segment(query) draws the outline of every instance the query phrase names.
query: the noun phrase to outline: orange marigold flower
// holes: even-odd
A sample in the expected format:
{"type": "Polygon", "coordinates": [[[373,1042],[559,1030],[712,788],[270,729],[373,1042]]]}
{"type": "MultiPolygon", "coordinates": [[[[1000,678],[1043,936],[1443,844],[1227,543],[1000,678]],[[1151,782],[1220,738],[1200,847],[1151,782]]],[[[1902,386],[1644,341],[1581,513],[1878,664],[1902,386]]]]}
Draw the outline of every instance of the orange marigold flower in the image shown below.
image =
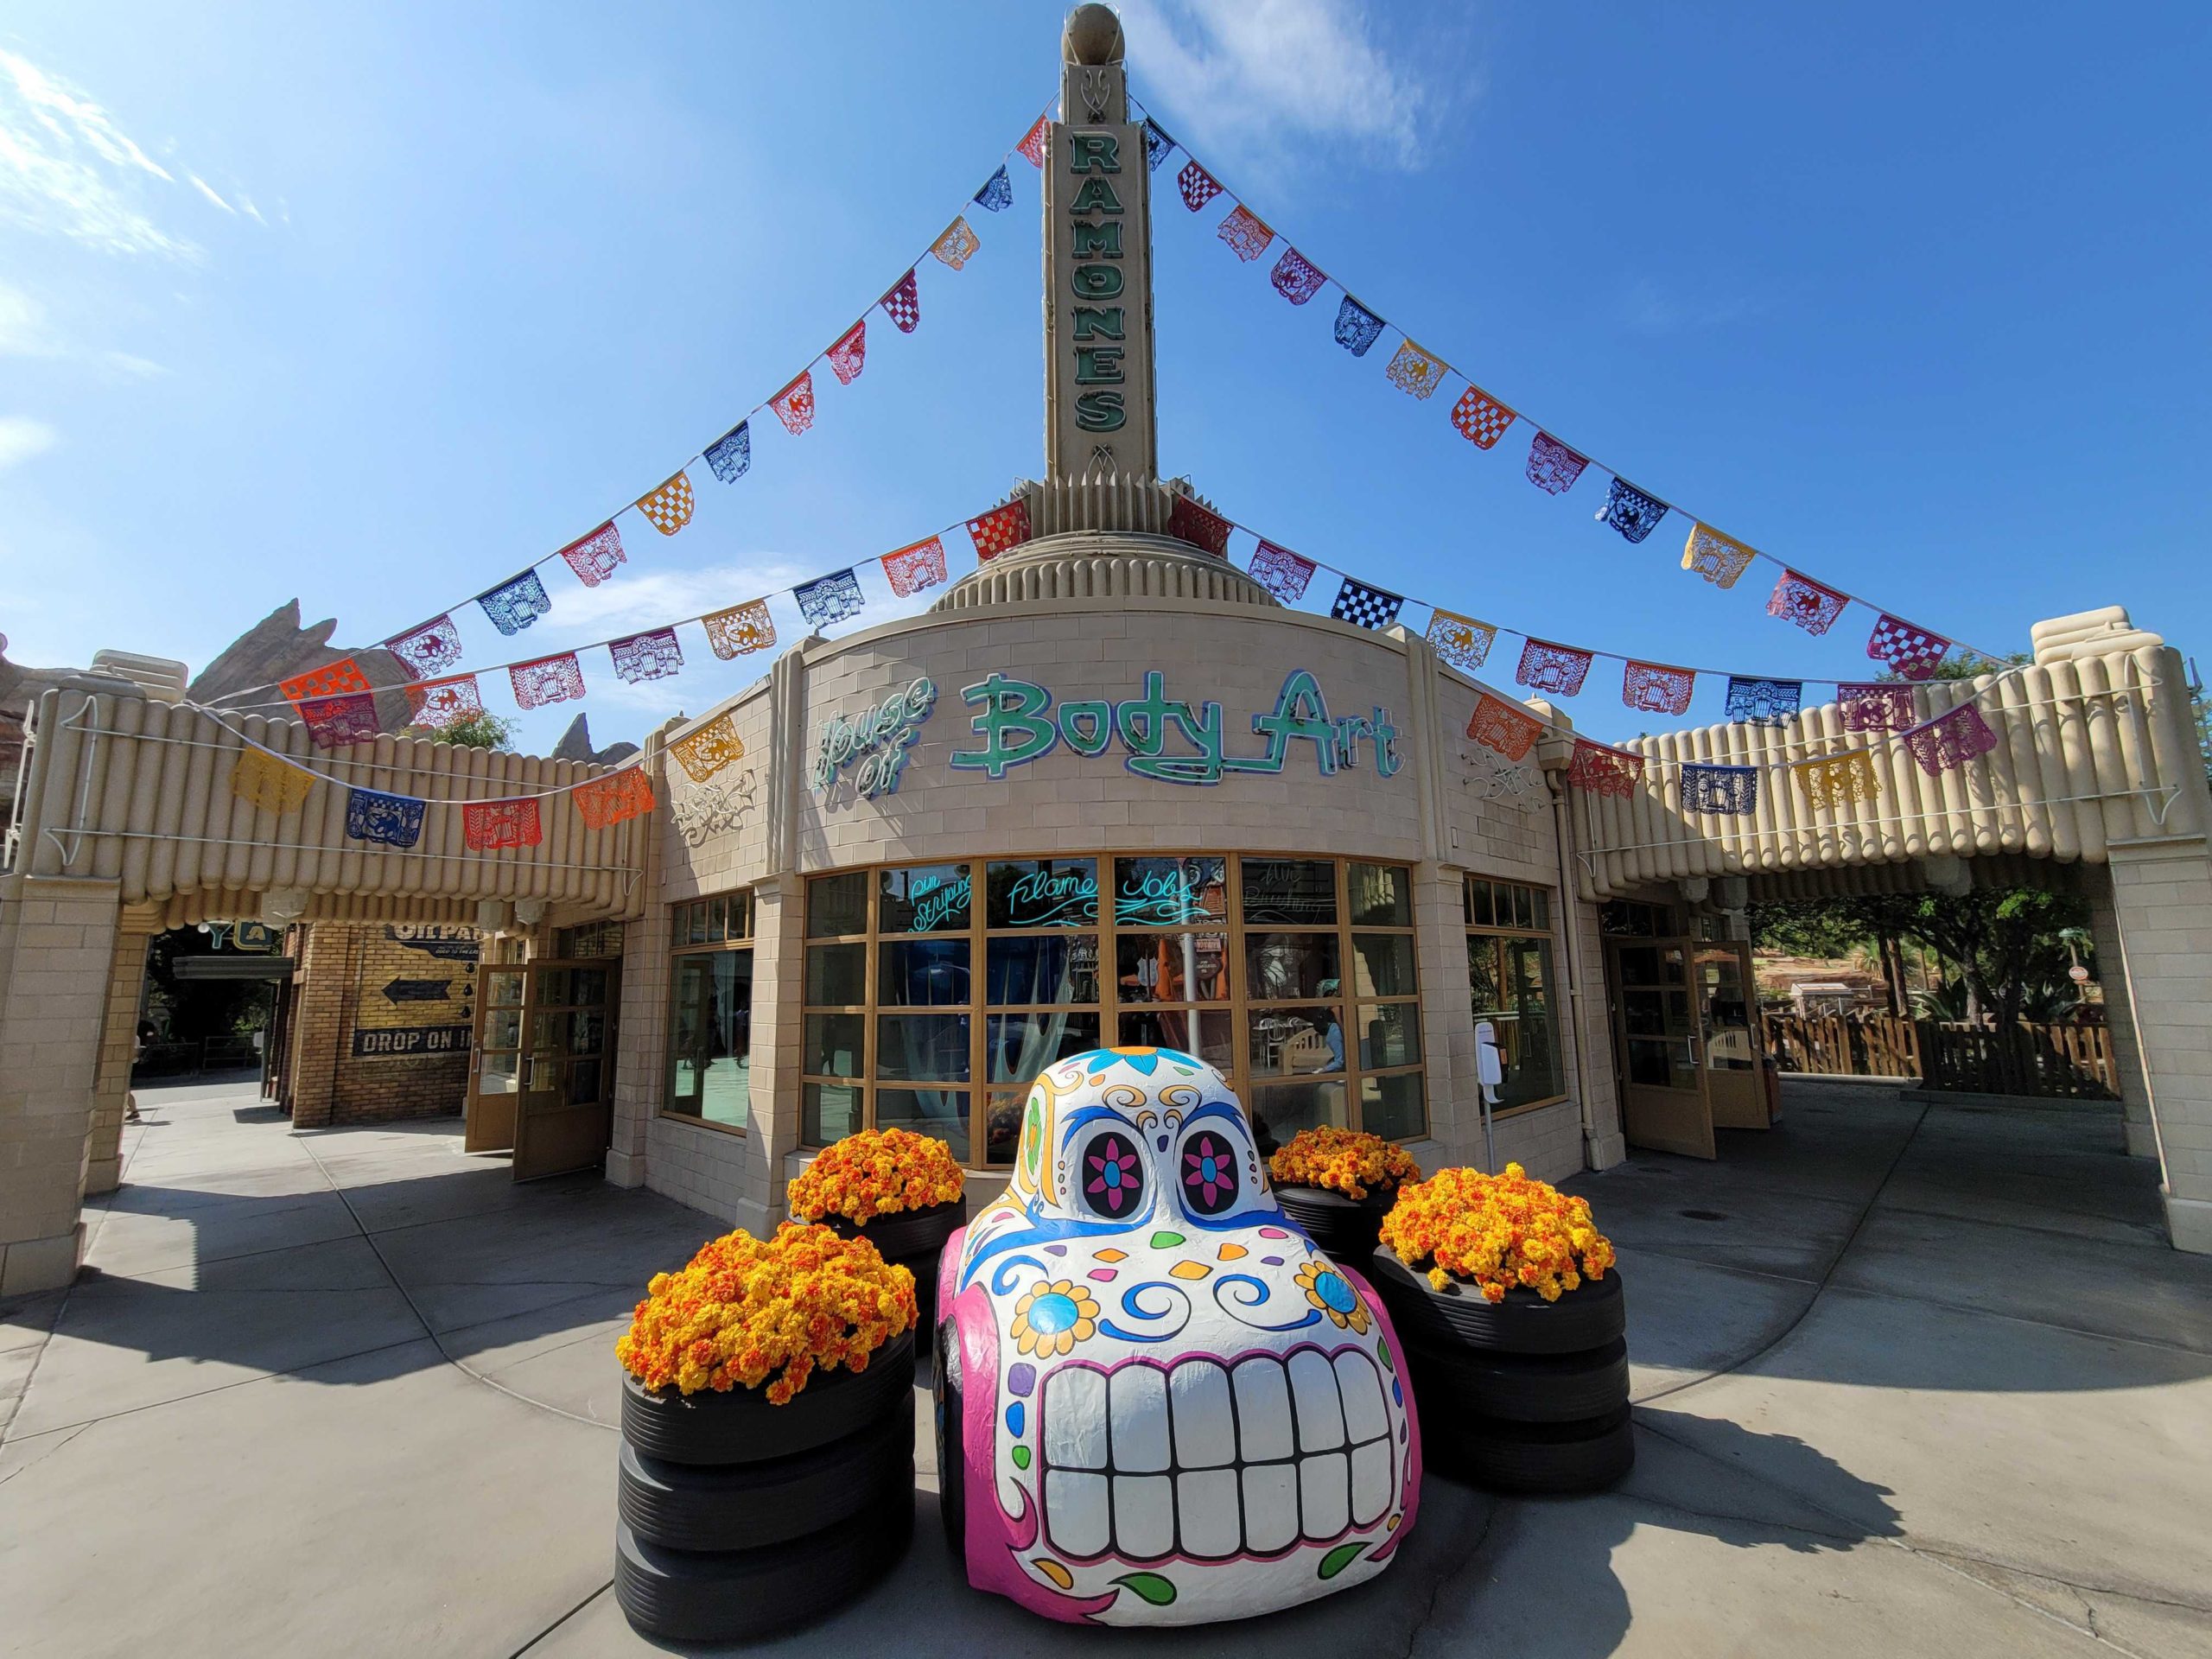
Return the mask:
{"type": "Polygon", "coordinates": [[[1600,1280],[1615,1262],[1614,1248],[1594,1226],[1587,1200],[1561,1193],[1547,1183],[1529,1179],[1522,1166],[1511,1162],[1499,1177],[1468,1168],[1445,1168],[1431,1179],[1406,1185],[1381,1224],[1381,1241],[1409,1268],[1427,1262],[1426,1277],[1440,1292],[1454,1279],[1476,1285],[1489,1301],[1502,1302],[1509,1287],[1527,1287],[1550,1302],[1588,1280],[1600,1280]]]}
{"type": "Polygon", "coordinates": [[[787,1187],[787,1205],[794,1217],[811,1222],[836,1213],[860,1224],[876,1216],[957,1201],[964,1192],[964,1173],[945,1144],[936,1138],[899,1128],[862,1131],[846,1137],[823,1151],[787,1187]]]}
{"type": "Polygon", "coordinates": [[[1269,1174],[1276,1184],[1330,1189],[1357,1201],[1367,1197],[1370,1187],[1397,1187],[1421,1178],[1419,1165],[1404,1148],[1374,1134],[1324,1126],[1300,1130],[1269,1159],[1269,1174]]]}

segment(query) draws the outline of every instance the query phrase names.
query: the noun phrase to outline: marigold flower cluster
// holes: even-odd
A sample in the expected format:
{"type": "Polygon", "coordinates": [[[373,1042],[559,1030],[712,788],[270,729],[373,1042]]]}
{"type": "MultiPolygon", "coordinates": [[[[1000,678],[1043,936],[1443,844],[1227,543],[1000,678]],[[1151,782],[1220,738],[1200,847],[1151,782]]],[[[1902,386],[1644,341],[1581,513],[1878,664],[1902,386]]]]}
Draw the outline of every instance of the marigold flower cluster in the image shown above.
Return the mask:
{"type": "Polygon", "coordinates": [[[1446,1168],[1427,1180],[1406,1186],[1380,1226],[1381,1241],[1410,1268],[1428,1262],[1427,1278],[1440,1292],[1453,1277],[1478,1284],[1487,1300],[1498,1303],[1513,1286],[1534,1289],[1548,1302],[1579,1287],[1585,1278],[1599,1281],[1616,1261],[1612,1245],[1595,1227],[1587,1200],[1563,1194],[1547,1183],[1529,1179],[1522,1166],[1510,1162],[1502,1176],[1492,1177],[1471,1168],[1446,1168]]]}
{"type": "Polygon", "coordinates": [[[767,1398],[774,1406],[788,1403],[817,1368],[865,1371],[874,1351],[917,1324],[913,1275],[904,1267],[887,1262],[874,1244],[863,1239],[846,1240],[825,1227],[785,1222],[772,1239],[761,1240],[741,1230],[707,1243],[680,1273],[655,1274],[615,1351],[622,1365],[648,1388],[728,1392],[739,1383],[753,1389],[768,1378],[767,1398]]]}
{"type": "Polygon", "coordinates": [[[1420,1166],[1404,1148],[1376,1135],[1327,1126],[1300,1129],[1288,1143],[1272,1154],[1268,1173],[1276,1184],[1330,1189],[1356,1200],[1365,1199],[1371,1186],[1395,1187],[1421,1179],[1420,1166]]]}
{"type": "Polygon", "coordinates": [[[964,1192],[964,1174],[944,1141],[896,1128],[854,1133],[828,1147],[787,1185],[787,1203],[791,1216],[810,1223],[834,1213],[861,1224],[876,1216],[957,1201],[964,1192]]]}

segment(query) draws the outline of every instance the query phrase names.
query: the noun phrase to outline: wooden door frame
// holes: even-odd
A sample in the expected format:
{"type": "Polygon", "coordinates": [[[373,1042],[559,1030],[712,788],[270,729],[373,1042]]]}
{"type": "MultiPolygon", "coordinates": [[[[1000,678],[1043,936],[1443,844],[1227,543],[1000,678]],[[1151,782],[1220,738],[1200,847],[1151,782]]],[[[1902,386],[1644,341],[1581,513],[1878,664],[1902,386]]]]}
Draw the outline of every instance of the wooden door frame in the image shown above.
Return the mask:
{"type": "MultiPolygon", "coordinates": [[[[619,956],[601,957],[534,957],[521,965],[526,974],[513,1150],[512,1178],[518,1183],[602,1166],[611,1138],[622,958],[619,956]],[[565,1014],[595,1006],[603,1016],[603,1033],[598,1059],[601,1066],[599,1097],[593,1106],[605,1122],[592,1156],[537,1169],[530,1166],[528,1147],[532,1094],[545,1092],[533,1088],[535,1061],[531,1036],[537,1015],[547,1011],[539,996],[539,975],[546,971],[598,970],[607,976],[604,999],[595,1005],[564,1002],[557,1006],[565,1014]]],[[[560,1076],[555,1089],[564,1089],[568,1066],[574,1061],[564,1034],[559,1054],[560,1076]]],[[[576,1109],[563,1103],[558,1109],[570,1111],[576,1109]]]]}
{"type": "Polygon", "coordinates": [[[522,1077],[522,1058],[529,1028],[531,983],[527,963],[495,963],[480,958],[474,969],[476,975],[475,1021],[469,1048],[467,1079],[464,1100],[464,1152],[513,1154],[518,1120],[522,1077]],[[489,992],[488,975],[506,972],[523,975],[524,996],[520,1005],[497,1004],[499,1012],[516,1011],[520,1021],[518,1033],[516,1089],[512,1093],[486,1095],[480,1089],[485,1048],[485,1030],[495,1006],[489,992]]]}
{"type": "Polygon", "coordinates": [[[1700,1020],[1693,1003],[1689,1027],[1695,1086],[1690,1090],[1630,1082],[1628,1034],[1625,1030],[1624,986],[1618,959],[1621,950],[1640,949],[1681,951],[1685,977],[1681,988],[1686,996],[1694,997],[1694,954],[1700,942],[1684,937],[1669,936],[1652,938],[1610,938],[1604,940],[1604,961],[1617,1087],[1624,1136],[1630,1146],[1710,1160],[1717,1158],[1700,1020]],[[1654,1135],[1647,1122],[1641,1139],[1632,1127],[1632,1091],[1647,1090],[1695,1101],[1694,1122],[1681,1132],[1654,1135]]]}

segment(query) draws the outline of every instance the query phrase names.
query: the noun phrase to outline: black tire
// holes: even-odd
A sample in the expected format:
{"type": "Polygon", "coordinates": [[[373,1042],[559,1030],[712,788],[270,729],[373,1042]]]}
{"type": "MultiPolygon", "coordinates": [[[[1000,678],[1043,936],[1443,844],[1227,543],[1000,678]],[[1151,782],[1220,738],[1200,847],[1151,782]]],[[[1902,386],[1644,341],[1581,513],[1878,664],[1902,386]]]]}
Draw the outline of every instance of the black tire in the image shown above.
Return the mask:
{"type": "Polygon", "coordinates": [[[643,1543],[687,1552],[721,1552],[757,1548],[820,1531],[873,1506],[912,1496],[914,1421],[910,1412],[890,1414],[846,1440],[785,1459],[715,1467],[663,1462],[643,1455],[625,1440],[619,1455],[619,1516],[643,1543]]]}
{"type": "Polygon", "coordinates": [[[622,1415],[623,1438],[642,1454],[664,1462],[708,1465],[754,1463],[790,1457],[848,1437],[896,1409],[909,1409],[906,1396],[912,1385],[914,1332],[909,1330],[876,1351],[865,1371],[817,1370],[791,1402],[779,1408],[767,1402],[766,1388],[683,1395],[674,1390],[648,1391],[632,1376],[625,1374],[622,1415]]]}
{"type": "Polygon", "coordinates": [[[918,1210],[878,1215],[862,1224],[839,1215],[825,1217],[823,1223],[843,1237],[862,1237],[873,1243],[887,1261],[901,1262],[914,1268],[914,1258],[927,1255],[933,1262],[944,1243],[968,1219],[965,1198],[918,1210]]]}
{"type": "Polygon", "coordinates": [[[1406,1267],[1391,1250],[1383,1249],[1373,1258],[1371,1279],[1406,1341],[1445,1348],[1471,1347],[1505,1354],[1571,1354],[1604,1347],[1625,1335],[1624,1300],[1619,1271],[1610,1268],[1603,1279],[1587,1281],[1554,1302],[1546,1302],[1534,1291],[1515,1287],[1502,1302],[1490,1303],[1477,1288],[1452,1281],[1442,1293],[1433,1290],[1425,1274],[1406,1267]]]}
{"type": "Polygon", "coordinates": [[[1609,1416],[1628,1405],[1630,1384],[1626,1344],[1621,1339],[1581,1354],[1517,1355],[1432,1344],[1408,1338],[1405,1356],[1418,1400],[1429,1412],[1465,1414],[1526,1423],[1571,1422],[1609,1416]]]}
{"type": "Polygon", "coordinates": [[[1372,1191],[1364,1200],[1355,1200],[1332,1190],[1301,1186],[1279,1186],[1274,1192],[1282,1211],[1328,1255],[1350,1257],[1359,1267],[1376,1250],[1381,1221],[1396,1200],[1395,1189],[1372,1191]]]}
{"type": "Polygon", "coordinates": [[[910,1493],[818,1533],[766,1548],[718,1554],[693,1554],[665,1550],[639,1540],[630,1527],[618,1523],[614,1585],[618,1603],[633,1627],[645,1634],[676,1642],[725,1643],[747,1640],[822,1616],[855,1599],[896,1563],[911,1541],[914,1506],[910,1493]]]}
{"type": "Polygon", "coordinates": [[[954,1323],[949,1319],[937,1328],[933,1389],[940,1513],[951,1555],[965,1578],[964,1497],[964,1423],[961,1370],[957,1354],[957,1332],[954,1323]]]}
{"type": "Polygon", "coordinates": [[[1423,1421],[1423,1452],[1433,1466],[1443,1473],[1493,1491],[1530,1494],[1589,1492],[1612,1485],[1630,1471],[1635,1458],[1630,1409],[1624,1406],[1606,1416],[1570,1423],[1512,1423],[1498,1420],[1448,1415],[1423,1421]]]}

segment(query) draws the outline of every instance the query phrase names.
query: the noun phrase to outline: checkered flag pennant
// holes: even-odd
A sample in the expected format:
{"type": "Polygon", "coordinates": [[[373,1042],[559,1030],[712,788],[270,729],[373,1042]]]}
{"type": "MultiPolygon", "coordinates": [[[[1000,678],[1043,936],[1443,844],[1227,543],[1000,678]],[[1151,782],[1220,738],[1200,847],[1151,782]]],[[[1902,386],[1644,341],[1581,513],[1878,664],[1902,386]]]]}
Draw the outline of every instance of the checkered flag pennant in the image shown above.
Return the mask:
{"type": "Polygon", "coordinates": [[[934,587],[945,581],[948,575],[946,555],[940,538],[934,537],[880,556],[880,560],[888,584],[895,594],[903,598],[934,587]]]}
{"type": "Polygon", "coordinates": [[[534,568],[524,571],[500,587],[480,595],[476,601],[502,636],[514,636],[550,611],[550,599],[534,568]]]}
{"type": "Polygon", "coordinates": [[[1679,715],[1687,711],[1693,696],[1695,676],[1694,670],[1631,660],[1625,665],[1622,698],[1626,707],[1643,712],[1679,715]]]}
{"type": "Polygon", "coordinates": [[[410,711],[409,723],[442,731],[486,713],[476,677],[471,673],[405,688],[410,711]]]}
{"type": "Polygon", "coordinates": [[[693,490],[687,474],[681,471],[634,504],[641,514],[664,536],[673,536],[691,521],[695,503],[693,490]]]}
{"type": "Polygon", "coordinates": [[[1050,123],[1049,115],[1041,115],[1016,147],[1020,153],[1034,167],[1041,169],[1048,137],[1050,123]]]}
{"type": "Polygon", "coordinates": [[[372,740],[381,731],[373,695],[363,692],[323,697],[305,699],[296,704],[296,710],[308,728],[313,742],[320,748],[328,749],[372,740]]]}
{"type": "Polygon", "coordinates": [[[414,847],[419,840],[428,803],[422,799],[354,786],[348,791],[345,832],[349,838],[404,849],[414,847]]]}
{"type": "Polygon", "coordinates": [[[676,676],[683,665],[680,643],[672,628],[663,628],[612,641],[609,646],[613,667],[619,677],[626,683],[636,683],[676,676]]]}
{"type": "Polygon", "coordinates": [[[1878,682],[1839,683],[1838,690],[1839,710],[1843,726],[1848,731],[1884,731],[1903,733],[1916,725],[1916,718],[1912,688],[1907,684],[1878,682]]]}
{"type": "Polygon", "coordinates": [[[726,483],[734,482],[749,470],[751,457],[749,424],[747,421],[741,423],[708,448],[704,455],[717,479],[726,483]]]}
{"type": "Polygon", "coordinates": [[[1681,783],[1681,805],[1684,811],[1725,816],[1749,816],[1755,810],[1758,796],[1758,771],[1752,766],[1718,766],[1691,763],[1683,765],[1681,783]]]}
{"type": "Polygon", "coordinates": [[[1488,450],[1497,443],[1516,418],[1516,413],[1471,384],[1452,410],[1451,418],[1455,428],[1478,448],[1488,450]]]}
{"type": "Polygon", "coordinates": [[[670,752],[693,783],[705,782],[718,772],[746,753],[731,715],[724,713],[670,745],[670,752]]]}
{"type": "Polygon", "coordinates": [[[1932,677],[1953,642],[1885,613],[1881,614],[1866,646],[1866,656],[1886,663],[1891,670],[1909,680],[1922,681],[1932,677]]]}
{"type": "Polygon", "coordinates": [[[617,529],[611,520],[561,549],[558,554],[586,587],[596,587],[627,560],[617,529]]]}
{"type": "Polygon", "coordinates": [[[574,652],[568,652],[512,665],[508,669],[514,699],[521,709],[531,709],[556,702],[580,700],[586,693],[579,660],[574,652]]]}
{"type": "Polygon", "coordinates": [[[1540,691],[1569,696],[1580,694],[1593,661],[1592,652],[1529,637],[1516,669],[1516,682],[1540,691]]]}
{"type": "Polygon", "coordinates": [[[1681,567],[1724,590],[1731,588],[1757,556],[1755,550],[1704,524],[1694,524],[1686,542],[1681,567]]]}
{"type": "Polygon", "coordinates": [[[1571,787],[1601,795],[1624,798],[1632,793],[1644,770],[1644,758],[1577,738],[1574,743],[1567,781],[1571,787]]]}
{"type": "Polygon", "coordinates": [[[865,318],[857,322],[828,350],[826,356],[841,385],[849,385],[859,378],[863,369],[866,346],[865,318]]]}
{"type": "Polygon", "coordinates": [[[1469,673],[1481,668],[1496,640],[1497,630],[1493,625],[1438,607],[1433,609],[1426,636],[1428,645],[1445,660],[1469,673]]]}
{"type": "Polygon", "coordinates": [[[1249,576],[1286,604],[1294,604],[1304,595],[1318,566],[1313,562],[1262,539],[1257,545],[1247,570],[1249,576]]]}
{"type": "Polygon", "coordinates": [[[1327,282],[1325,274],[1296,251],[1287,245],[1271,274],[1271,283],[1292,305],[1301,306],[1308,302],[1327,282]]]}
{"type": "Polygon", "coordinates": [[[1607,499],[1595,517],[1616,530],[1628,542],[1637,544],[1647,537],[1663,518],[1669,507],[1663,503],[1617,477],[1610,480],[1607,499]]]}
{"type": "Polygon", "coordinates": [[[385,641],[385,646],[418,677],[435,676],[460,661],[463,649],[457,629],[449,614],[444,614],[410,632],[385,641]]]}
{"type": "Polygon", "coordinates": [[[1541,430],[1535,435],[1524,469],[1529,480],[1548,493],[1562,494],[1572,487],[1587,465],[1587,459],[1541,430]]]}
{"type": "Polygon", "coordinates": [[[256,807],[279,815],[298,810],[317,779],[315,775],[262,749],[248,747],[239,750],[230,783],[233,795],[256,807]]]}
{"type": "Polygon", "coordinates": [[[1837,754],[1793,763],[1790,768],[1810,806],[1816,810],[1833,809],[1878,798],[1880,787],[1870,750],[1853,749],[1837,754]]]}
{"type": "Polygon", "coordinates": [[[1731,722],[1783,726],[1798,715],[1802,710],[1802,682],[1746,676],[1731,676],[1727,683],[1726,716],[1731,722]]]}
{"type": "Polygon", "coordinates": [[[1274,239],[1274,232],[1240,204],[1227,215],[1217,228],[1217,235],[1242,261],[1249,263],[1260,257],[1274,239]]]}
{"type": "Polygon", "coordinates": [[[896,285],[884,295],[880,303],[896,327],[903,334],[912,334],[918,326],[920,315],[917,272],[911,268],[896,285]]]}
{"type": "Polygon", "coordinates": [[[1524,760],[1544,727],[1541,719],[1485,691],[1479,696],[1466,730],[1466,736],[1516,763],[1524,760]]]}
{"type": "Polygon", "coordinates": [[[955,270],[959,270],[980,247],[980,238],[963,216],[957,218],[931,246],[930,252],[941,262],[955,270]]]}
{"type": "Polygon", "coordinates": [[[1356,357],[1363,357],[1379,337],[1384,327],[1383,321],[1347,295],[1341,302],[1333,333],[1336,341],[1356,357]]]}
{"type": "Polygon", "coordinates": [[[1147,118],[1141,127],[1148,170],[1156,172],[1176,148],[1176,142],[1154,121],[1147,118]]]}
{"type": "Polygon", "coordinates": [[[1936,777],[1999,747],[1999,738],[1974,702],[1962,702],[1946,714],[1916,726],[1904,734],[1902,741],[1928,776],[1936,777]]]}
{"type": "Polygon", "coordinates": [[[988,561],[1031,539],[1031,523],[1026,498],[1019,497],[1001,506],[967,522],[967,526],[980,561],[988,561]]]}
{"type": "Polygon", "coordinates": [[[1382,629],[1394,623],[1404,601],[1402,596],[1345,576],[1330,613],[1333,618],[1370,629],[1382,629]]]}
{"type": "Polygon", "coordinates": [[[1849,602],[1847,596],[1813,579],[1786,568],[1766,606],[1768,614],[1791,621],[1815,636],[1827,632],[1849,602]]]}
{"type": "Polygon", "coordinates": [[[1173,502],[1166,533],[1215,556],[1225,557],[1232,525],[1229,520],[1214,512],[1192,497],[1177,493],[1173,502]]]}
{"type": "Polygon", "coordinates": [[[1199,211],[1216,197],[1223,194],[1223,188],[1194,158],[1179,173],[1178,188],[1186,207],[1193,213],[1199,211]]]}
{"type": "Polygon", "coordinates": [[[348,657],[279,682],[280,694],[296,705],[307,700],[329,697],[346,694],[368,692],[372,688],[355,658],[348,657]]]}
{"type": "Polygon", "coordinates": [[[854,569],[849,568],[799,585],[792,590],[804,617],[817,628],[858,615],[865,603],[854,569]]]}
{"type": "Polygon", "coordinates": [[[540,800],[535,798],[466,803],[462,809],[464,845],[471,850],[486,851],[537,846],[543,842],[543,823],[540,800]]]}
{"type": "Polygon", "coordinates": [[[776,631],[765,599],[757,599],[702,618],[702,624],[715,657],[726,660],[772,646],[776,641],[776,631]]]}
{"type": "Polygon", "coordinates": [[[656,803],[649,781],[641,766],[630,766],[578,785],[572,792],[575,804],[588,830],[602,830],[652,810],[656,803]]]}
{"type": "Polygon", "coordinates": [[[815,419],[816,400],[810,368],[769,400],[769,406],[792,435],[799,435],[810,429],[815,419]]]}
{"type": "Polygon", "coordinates": [[[1002,164],[975,194],[974,201],[987,211],[996,213],[1010,207],[1013,201],[1013,193],[1007,167],[1002,164]]]}

